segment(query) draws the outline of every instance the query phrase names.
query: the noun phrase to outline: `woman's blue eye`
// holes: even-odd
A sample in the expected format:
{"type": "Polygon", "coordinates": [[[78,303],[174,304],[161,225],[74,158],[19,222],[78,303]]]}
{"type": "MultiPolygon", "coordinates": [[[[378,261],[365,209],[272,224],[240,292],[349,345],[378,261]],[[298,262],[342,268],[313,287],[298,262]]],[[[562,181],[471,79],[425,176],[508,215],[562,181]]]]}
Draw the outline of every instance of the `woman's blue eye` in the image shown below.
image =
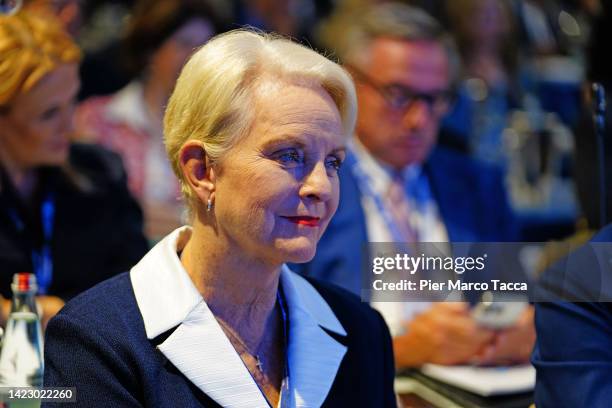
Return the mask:
{"type": "Polygon", "coordinates": [[[337,171],[341,168],[342,164],[342,160],[340,158],[336,157],[330,157],[326,162],[326,166],[335,170],[336,171],[337,171]]]}
{"type": "Polygon", "coordinates": [[[297,150],[293,149],[288,150],[284,151],[277,155],[277,160],[281,163],[285,165],[292,166],[303,163],[303,158],[301,154],[297,150]]]}

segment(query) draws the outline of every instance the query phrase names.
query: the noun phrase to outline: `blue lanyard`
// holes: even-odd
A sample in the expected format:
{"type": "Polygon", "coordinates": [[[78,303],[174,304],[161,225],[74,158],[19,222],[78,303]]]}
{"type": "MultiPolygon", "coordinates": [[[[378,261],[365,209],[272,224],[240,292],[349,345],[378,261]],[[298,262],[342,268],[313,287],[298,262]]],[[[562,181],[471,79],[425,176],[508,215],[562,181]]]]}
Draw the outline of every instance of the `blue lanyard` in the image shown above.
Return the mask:
{"type": "Polygon", "coordinates": [[[376,206],[379,213],[382,217],[387,229],[391,234],[393,242],[403,242],[404,240],[403,236],[396,226],[392,216],[380,196],[374,192],[372,179],[366,171],[361,166],[354,153],[347,155],[346,162],[349,168],[353,173],[357,180],[357,184],[362,194],[372,199],[376,206]]]}
{"type": "Polygon", "coordinates": [[[47,293],[48,289],[51,284],[53,276],[53,264],[51,248],[51,244],[53,232],[55,213],[55,202],[53,194],[49,193],[46,197],[41,206],[41,217],[43,232],[43,244],[40,251],[32,250],[32,259],[34,270],[37,280],[39,290],[38,294],[43,295],[47,293]]]}
{"type": "MultiPolygon", "coordinates": [[[[35,276],[36,276],[38,288],[38,294],[42,295],[46,294],[53,278],[53,264],[51,248],[51,244],[53,232],[55,213],[55,201],[52,193],[48,193],[41,205],[41,220],[43,232],[43,242],[42,247],[38,250],[32,249],[31,258],[35,276]]],[[[16,209],[9,209],[9,215],[18,231],[23,231],[25,227],[24,223],[17,213],[16,209]]]]}

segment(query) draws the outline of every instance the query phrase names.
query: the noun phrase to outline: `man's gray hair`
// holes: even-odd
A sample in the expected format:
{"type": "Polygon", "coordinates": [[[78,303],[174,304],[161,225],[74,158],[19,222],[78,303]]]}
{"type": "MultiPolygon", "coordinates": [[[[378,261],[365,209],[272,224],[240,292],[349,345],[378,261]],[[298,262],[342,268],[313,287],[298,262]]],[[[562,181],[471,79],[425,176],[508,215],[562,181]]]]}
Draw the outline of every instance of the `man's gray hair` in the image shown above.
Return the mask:
{"type": "Polygon", "coordinates": [[[451,66],[452,78],[456,77],[458,66],[458,53],[453,40],[436,19],[422,9],[395,2],[389,2],[363,8],[349,12],[341,10],[324,24],[319,31],[320,41],[344,63],[357,64],[363,63],[364,55],[363,51],[373,39],[383,37],[411,41],[428,41],[439,42],[447,51],[451,66]]]}

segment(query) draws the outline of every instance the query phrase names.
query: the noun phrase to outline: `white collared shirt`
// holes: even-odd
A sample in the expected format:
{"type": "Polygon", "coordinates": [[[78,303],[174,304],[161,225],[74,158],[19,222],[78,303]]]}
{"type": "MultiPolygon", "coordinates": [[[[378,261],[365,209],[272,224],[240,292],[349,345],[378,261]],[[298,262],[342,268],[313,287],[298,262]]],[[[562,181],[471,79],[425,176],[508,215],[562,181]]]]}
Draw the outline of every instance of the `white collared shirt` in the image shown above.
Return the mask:
{"type": "MultiPolygon", "coordinates": [[[[422,167],[418,165],[411,165],[401,170],[407,185],[414,185],[414,190],[418,190],[420,199],[416,199],[415,194],[411,194],[407,190],[407,196],[411,210],[410,220],[408,220],[411,226],[417,233],[420,242],[448,242],[448,237],[446,228],[439,214],[438,206],[432,194],[428,180],[422,173],[422,167]]],[[[351,141],[350,148],[356,156],[360,166],[365,173],[369,175],[373,192],[381,197],[386,195],[391,183],[391,168],[373,157],[356,138],[351,141]]],[[[393,242],[392,235],[373,199],[366,194],[362,194],[361,203],[365,214],[368,237],[369,242],[393,242]]]]}
{"type": "MultiPolygon", "coordinates": [[[[224,407],[241,407],[245,408],[270,407],[267,401],[180,262],[177,253],[185,246],[192,233],[188,226],[176,230],[158,243],[130,272],[130,276],[138,306],[143,317],[147,338],[152,339],[174,327],[179,326],[158,348],[181,372],[201,390],[224,407]]],[[[280,280],[286,299],[289,319],[289,342],[287,351],[290,376],[290,393],[296,407],[319,407],[327,397],[347,348],[338,342],[324,330],[328,330],[342,336],[347,334],[329,306],[312,285],[283,265],[280,280]]]]}
{"type": "MultiPolygon", "coordinates": [[[[415,190],[419,190],[419,201],[415,199],[414,194],[407,193],[411,212],[409,221],[412,229],[416,231],[420,242],[433,242],[437,243],[448,242],[448,234],[427,179],[422,173],[422,167],[417,165],[411,165],[401,171],[407,184],[413,183],[415,190]]],[[[431,302],[386,302],[378,301],[375,292],[370,304],[382,314],[393,336],[401,335],[405,330],[405,322],[411,320],[414,315],[431,307],[431,302]]],[[[352,139],[350,147],[356,156],[362,170],[369,176],[371,190],[380,197],[384,197],[390,186],[392,169],[374,158],[356,138],[352,139]]],[[[393,236],[380,212],[374,199],[366,194],[361,194],[361,204],[365,214],[368,242],[393,242],[393,236]]],[[[358,182],[365,182],[358,177],[358,182]]],[[[361,191],[366,190],[360,187],[361,191]]]]}

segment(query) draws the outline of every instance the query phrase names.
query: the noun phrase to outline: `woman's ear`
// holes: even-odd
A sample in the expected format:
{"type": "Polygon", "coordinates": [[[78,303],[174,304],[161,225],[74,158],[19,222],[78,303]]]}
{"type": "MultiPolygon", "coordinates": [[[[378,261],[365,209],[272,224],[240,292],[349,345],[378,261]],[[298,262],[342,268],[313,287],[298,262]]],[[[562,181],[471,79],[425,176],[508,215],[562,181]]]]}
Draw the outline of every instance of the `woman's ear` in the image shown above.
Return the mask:
{"type": "Polygon", "coordinates": [[[191,140],[185,143],[181,148],[179,152],[179,163],[183,176],[184,180],[189,186],[195,195],[199,198],[200,202],[205,203],[213,195],[215,188],[215,175],[210,162],[206,154],[205,148],[202,142],[191,140]]]}

